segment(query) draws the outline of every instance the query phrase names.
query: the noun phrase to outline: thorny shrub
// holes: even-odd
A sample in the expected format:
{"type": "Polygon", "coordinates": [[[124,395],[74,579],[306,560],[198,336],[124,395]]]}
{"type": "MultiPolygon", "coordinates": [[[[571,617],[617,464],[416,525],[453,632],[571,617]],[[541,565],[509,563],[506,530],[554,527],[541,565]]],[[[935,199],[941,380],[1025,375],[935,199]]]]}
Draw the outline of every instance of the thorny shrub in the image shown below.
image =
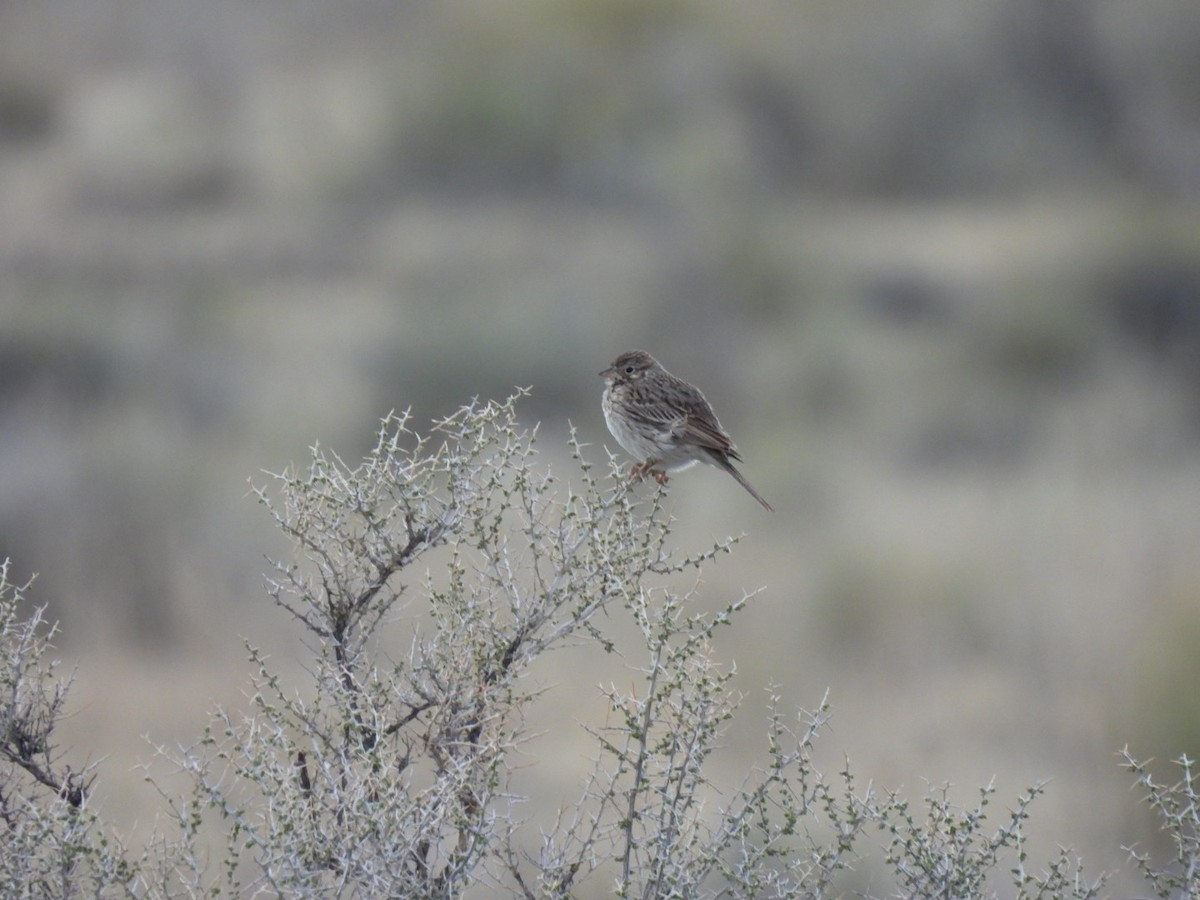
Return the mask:
{"type": "MultiPolygon", "coordinates": [[[[1036,872],[1029,869],[1022,829],[1041,787],[1030,788],[996,826],[989,822],[990,784],[972,809],[955,808],[944,789],[930,789],[917,813],[903,797],[862,785],[847,765],[830,777],[817,768],[813,750],[830,712],[824,697],[813,712],[786,713],[773,689],[763,762],[740,785],[712,784],[708,761],[739,704],[730,667],[713,659],[711,638],[754,598],[739,596],[714,615],[691,612],[678,576],[732,550],[732,537],[692,556],[675,551],[662,493],[630,490],[613,459],[598,477],[572,432],[570,479],[563,480],[538,462],[535,430],[516,420],[520,391],[505,402],[471,403],[417,436],[405,414],[384,418],[373,450],[355,465],[316,445],[306,466],[274,474],[254,493],[295,548],[293,557],[273,563],[267,593],[306,634],[312,684],[286,686],[262,652],[247,647],[255,668],[248,714],[218,710],[193,746],[157,749],[192,785],[182,794],[159,785],[166,816],[142,852],[127,852],[87,806],[97,767],[68,769],[51,740],[71,686],[50,661],[52,632],[38,611],[21,618],[26,585],[13,585],[0,567],[0,894],[15,897],[452,897],[467,893],[529,897],[823,897],[853,892],[866,897],[1095,897],[1100,890],[1067,851],[1036,872]],[[566,798],[552,829],[533,835],[510,783],[528,712],[541,696],[530,665],[549,651],[583,643],[618,654],[634,675],[630,688],[602,687],[610,715],[585,727],[596,748],[578,797],[566,798]],[[604,626],[619,615],[629,617],[635,638],[617,640],[604,626]],[[418,560],[435,567],[419,582],[412,577],[418,560]]],[[[1160,872],[1144,854],[1135,857],[1161,898],[1195,889],[1198,850],[1191,762],[1181,761],[1186,779],[1174,788],[1159,786],[1128,758],[1180,849],[1174,867],[1160,872]]]]}

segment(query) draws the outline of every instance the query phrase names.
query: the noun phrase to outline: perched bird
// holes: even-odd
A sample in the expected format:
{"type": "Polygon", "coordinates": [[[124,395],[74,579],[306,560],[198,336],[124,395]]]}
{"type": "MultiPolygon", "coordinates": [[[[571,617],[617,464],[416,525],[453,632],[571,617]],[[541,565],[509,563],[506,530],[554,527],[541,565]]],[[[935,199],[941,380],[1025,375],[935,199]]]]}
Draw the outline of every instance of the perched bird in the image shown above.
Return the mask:
{"type": "Polygon", "coordinates": [[[725,470],[767,510],[774,511],[732,464],[742,460],[728,434],[723,430],[711,407],[699,389],[669,373],[647,352],[636,350],[621,354],[610,366],[599,373],[607,382],[601,402],[608,429],[622,447],[640,461],[631,468],[630,476],[639,481],[651,473],[660,484],[665,484],[669,474],[698,462],[704,462],[725,470]]]}

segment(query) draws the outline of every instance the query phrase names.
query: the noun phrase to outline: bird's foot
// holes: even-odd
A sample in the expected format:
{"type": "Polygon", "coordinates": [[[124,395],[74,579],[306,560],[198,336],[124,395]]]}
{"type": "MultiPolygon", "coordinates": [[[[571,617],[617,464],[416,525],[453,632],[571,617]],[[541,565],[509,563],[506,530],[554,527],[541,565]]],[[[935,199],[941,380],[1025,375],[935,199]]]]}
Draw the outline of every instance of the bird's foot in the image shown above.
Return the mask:
{"type": "Polygon", "coordinates": [[[633,483],[639,483],[645,479],[648,475],[653,475],[658,484],[665,484],[667,480],[667,476],[665,472],[653,470],[658,460],[650,459],[644,462],[633,465],[630,469],[629,476],[633,483]]]}

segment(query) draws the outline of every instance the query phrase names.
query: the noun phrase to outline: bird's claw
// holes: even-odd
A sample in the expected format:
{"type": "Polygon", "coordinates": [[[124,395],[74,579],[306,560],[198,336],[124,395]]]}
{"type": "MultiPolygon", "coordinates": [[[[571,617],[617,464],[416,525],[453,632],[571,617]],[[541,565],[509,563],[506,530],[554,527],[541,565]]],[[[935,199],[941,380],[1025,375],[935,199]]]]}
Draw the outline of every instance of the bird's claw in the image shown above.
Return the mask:
{"type": "Polygon", "coordinates": [[[668,481],[668,476],[666,472],[661,470],[654,470],[654,467],[658,462],[652,459],[632,466],[630,467],[629,476],[633,483],[639,483],[645,479],[648,475],[652,475],[659,485],[665,485],[668,481]]]}

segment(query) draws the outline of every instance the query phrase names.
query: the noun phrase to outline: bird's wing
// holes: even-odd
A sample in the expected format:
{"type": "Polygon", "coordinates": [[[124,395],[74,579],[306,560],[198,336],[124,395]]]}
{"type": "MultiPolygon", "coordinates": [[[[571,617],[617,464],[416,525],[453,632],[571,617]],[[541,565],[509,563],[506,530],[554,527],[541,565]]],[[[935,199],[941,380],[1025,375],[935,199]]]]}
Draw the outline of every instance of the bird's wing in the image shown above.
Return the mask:
{"type": "Polygon", "coordinates": [[[719,425],[710,419],[697,418],[689,416],[683,424],[683,430],[692,443],[709,448],[736,461],[741,461],[741,457],[729,437],[720,429],[719,425]]]}
{"type": "Polygon", "coordinates": [[[683,392],[680,403],[684,416],[680,426],[682,433],[693,443],[709,448],[736,460],[741,459],[730,437],[724,432],[711,407],[700,391],[686,384],[687,390],[683,392]]]}
{"type": "Polygon", "coordinates": [[[632,402],[626,405],[625,411],[630,418],[658,429],[668,430],[682,425],[687,416],[676,405],[645,394],[640,393],[631,395],[632,402]]]}

